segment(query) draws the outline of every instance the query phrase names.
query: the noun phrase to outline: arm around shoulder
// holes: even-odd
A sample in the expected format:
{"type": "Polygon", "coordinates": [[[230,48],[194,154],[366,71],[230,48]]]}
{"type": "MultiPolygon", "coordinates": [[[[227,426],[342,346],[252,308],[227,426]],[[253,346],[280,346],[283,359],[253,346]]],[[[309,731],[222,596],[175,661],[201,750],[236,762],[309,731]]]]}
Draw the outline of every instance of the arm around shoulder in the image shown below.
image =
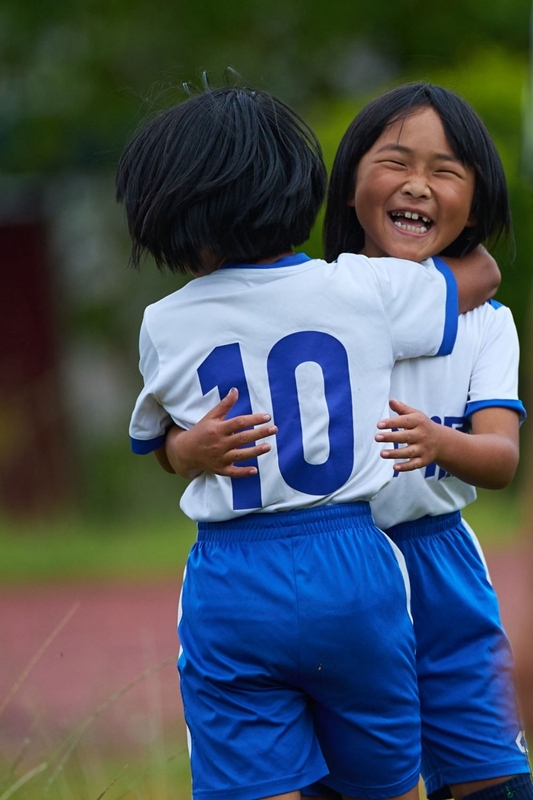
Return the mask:
{"type": "Polygon", "coordinates": [[[501,274],[496,261],[482,245],[478,245],[471,253],[459,258],[443,257],[443,259],[452,271],[456,280],[459,300],[459,313],[465,313],[481,305],[495,295],[501,282],[501,274]]]}

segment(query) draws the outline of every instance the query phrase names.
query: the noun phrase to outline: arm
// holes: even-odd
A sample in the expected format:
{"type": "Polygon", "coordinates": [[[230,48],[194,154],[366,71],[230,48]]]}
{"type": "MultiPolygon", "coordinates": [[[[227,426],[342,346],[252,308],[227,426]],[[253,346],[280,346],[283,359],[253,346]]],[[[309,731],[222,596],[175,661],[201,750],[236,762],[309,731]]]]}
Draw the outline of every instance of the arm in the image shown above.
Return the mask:
{"type": "Polygon", "coordinates": [[[460,258],[444,257],[444,261],[448,264],[456,279],[459,298],[459,312],[464,313],[477,307],[495,295],[501,280],[501,273],[495,260],[481,244],[469,254],[460,258]]]}
{"type": "Polygon", "coordinates": [[[169,429],[164,446],[154,452],[161,467],[168,472],[176,473],[189,480],[194,479],[204,471],[229,477],[245,477],[256,474],[257,470],[254,466],[235,466],[235,462],[251,459],[271,450],[271,445],[265,442],[254,444],[257,440],[277,433],[277,426],[265,424],[260,429],[253,426],[268,422],[271,417],[267,414],[257,414],[243,415],[227,419],[226,417],[238,399],[238,389],[231,389],[227,396],[223,399],[190,430],[185,430],[175,425],[169,429]]]}
{"type": "Polygon", "coordinates": [[[398,449],[389,449],[381,452],[382,457],[388,459],[405,458],[409,460],[392,465],[397,472],[416,470],[434,461],[441,467],[463,481],[481,488],[500,489],[508,485],[514,476],[519,458],[519,444],[518,439],[519,415],[511,409],[499,407],[490,407],[482,409],[472,415],[472,435],[434,422],[424,414],[396,400],[391,400],[390,406],[399,416],[380,421],[378,425],[380,432],[375,436],[377,442],[400,443],[408,446],[398,449]],[[401,428],[395,432],[386,430],[391,428],[401,428]]]}

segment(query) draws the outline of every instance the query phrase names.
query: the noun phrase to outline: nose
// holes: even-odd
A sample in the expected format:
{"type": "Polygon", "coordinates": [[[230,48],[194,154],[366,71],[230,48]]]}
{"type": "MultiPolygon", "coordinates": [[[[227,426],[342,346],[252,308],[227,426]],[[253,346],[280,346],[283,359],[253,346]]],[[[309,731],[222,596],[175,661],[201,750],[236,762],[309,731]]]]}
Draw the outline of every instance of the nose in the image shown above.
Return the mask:
{"type": "Polygon", "coordinates": [[[424,174],[420,173],[411,173],[407,178],[402,187],[402,192],[414,198],[429,198],[431,195],[431,188],[424,174]]]}

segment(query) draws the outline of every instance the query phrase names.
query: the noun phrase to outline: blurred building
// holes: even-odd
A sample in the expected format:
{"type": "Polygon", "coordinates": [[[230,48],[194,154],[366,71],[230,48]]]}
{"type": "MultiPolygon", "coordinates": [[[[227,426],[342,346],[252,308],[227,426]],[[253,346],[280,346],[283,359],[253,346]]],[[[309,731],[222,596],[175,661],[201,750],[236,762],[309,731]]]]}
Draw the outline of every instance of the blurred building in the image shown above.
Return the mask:
{"type": "Polygon", "coordinates": [[[0,273],[2,280],[0,324],[0,499],[4,514],[11,516],[46,515],[71,503],[75,483],[72,469],[70,444],[60,383],[58,347],[58,335],[54,305],[54,277],[49,258],[46,221],[43,214],[42,195],[39,185],[18,180],[4,184],[0,204],[0,273]]]}

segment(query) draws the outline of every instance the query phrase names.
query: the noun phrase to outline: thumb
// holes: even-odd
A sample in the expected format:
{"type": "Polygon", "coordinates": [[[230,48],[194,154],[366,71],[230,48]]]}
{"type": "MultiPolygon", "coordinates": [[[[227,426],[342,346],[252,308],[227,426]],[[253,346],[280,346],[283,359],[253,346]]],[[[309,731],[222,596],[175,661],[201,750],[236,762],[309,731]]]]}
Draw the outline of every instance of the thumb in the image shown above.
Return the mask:
{"type": "Polygon", "coordinates": [[[399,415],[405,415],[416,411],[417,410],[400,401],[396,399],[391,398],[389,402],[389,406],[393,412],[399,415]]]}

